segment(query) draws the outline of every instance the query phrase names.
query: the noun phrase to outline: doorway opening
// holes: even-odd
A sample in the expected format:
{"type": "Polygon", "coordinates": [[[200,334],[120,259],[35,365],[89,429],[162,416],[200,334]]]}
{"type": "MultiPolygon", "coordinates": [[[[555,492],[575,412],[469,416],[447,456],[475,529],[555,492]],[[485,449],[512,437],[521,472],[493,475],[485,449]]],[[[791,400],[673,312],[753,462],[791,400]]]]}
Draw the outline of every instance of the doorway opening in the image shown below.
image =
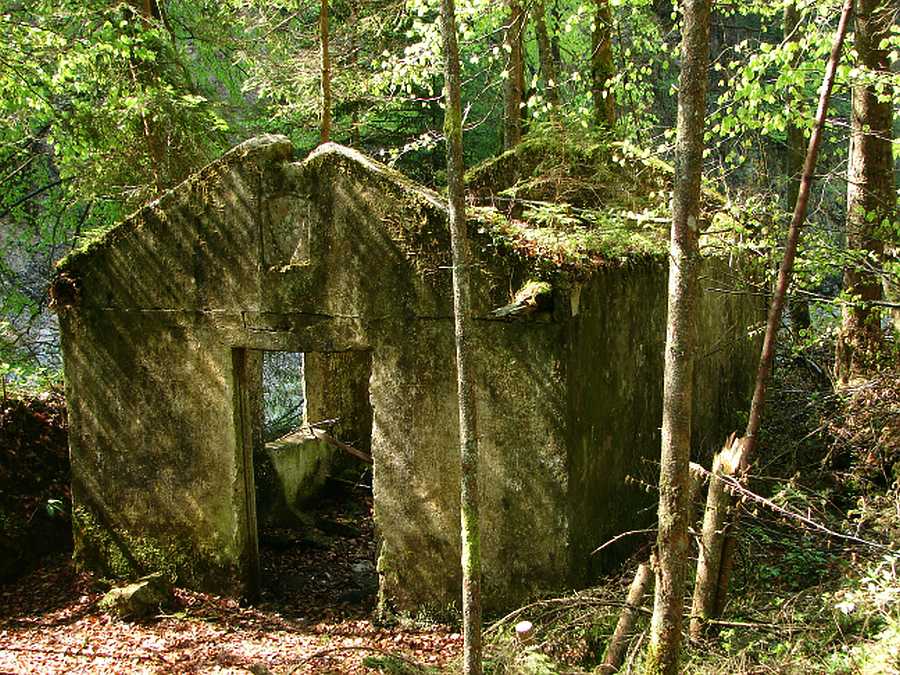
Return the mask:
{"type": "Polygon", "coordinates": [[[372,409],[369,399],[370,351],[324,352],[298,352],[245,350],[246,422],[251,429],[253,486],[257,545],[259,553],[258,604],[275,606],[284,614],[307,618],[364,615],[372,610],[377,592],[374,527],[372,519],[371,456],[372,409]]]}

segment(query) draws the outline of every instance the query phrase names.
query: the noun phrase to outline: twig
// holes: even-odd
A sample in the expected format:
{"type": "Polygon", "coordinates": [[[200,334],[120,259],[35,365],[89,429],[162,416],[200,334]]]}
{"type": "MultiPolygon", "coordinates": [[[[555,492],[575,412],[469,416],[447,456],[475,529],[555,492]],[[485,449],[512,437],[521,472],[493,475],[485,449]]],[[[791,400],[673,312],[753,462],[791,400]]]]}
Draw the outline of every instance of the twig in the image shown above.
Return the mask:
{"type": "Polygon", "coordinates": [[[0,212],[0,218],[4,218],[20,205],[37,196],[53,188],[69,181],[73,180],[73,177],[66,177],[51,182],[43,186],[32,191],[14,202],[10,205],[2,212],[0,212]]]}
{"type": "Polygon", "coordinates": [[[591,555],[595,554],[619,540],[628,536],[642,534],[656,533],[658,528],[654,527],[655,528],[649,528],[626,531],[615,536],[592,551],[591,555]]]}
{"type": "Polygon", "coordinates": [[[704,620],[704,624],[729,627],[754,628],[772,630],[784,630],[785,626],[781,624],[777,624],[769,622],[735,621],[709,619],[704,620]]]}
{"type": "Polygon", "coordinates": [[[340,441],[329,434],[313,426],[308,426],[309,429],[316,438],[345,452],[369,464],[373,464],[373,460],[371,456],[363,451],[340,441]]]}
{"type": "MultiPolygon", "coordinates": [[[[485,635],[498,631],[513,620],[527,612],[533,612],[543,608],[542,618],[554,612],[558,613],[569,609],[574,609],[580,605],[592,608],[604,607],[621,609],[627,606],[625,602],[618,600],[614,601],[601,599],[583,592],[566,597],[550,598],[533,602],[516,609],[505,616],[497,620],[485,629],[485,635]]],[[[651,611],[642,607],[636,610],[649,615],[651,611]]]]}
{"type": "Polygon", "coordinates": [[[346,651],[365,651],[382,654],[389,657],[399,660],[421,671],[426,670],[423,665],[404,656],[375,647],[359,646],[342,646],[340,647],[330,648],[321,650],[305,658],[296,664],[288,673],[291,675],[304,665],[315,659],[331,654],[346,651]]]}
{"type": "Polygon", "coordinates": [[[766,498],[751,491],[740,483],[735,477],[716,475],[704,469],[708,475],[723,482],[733,491],[746,498],[761,504],[782,515],[799,521],[821,533],[833,537],[896,554],[900,554],[900,552],[884,544],[868,540],[855,536],[835,531],[808,517],[779,505],[766,498]]]}

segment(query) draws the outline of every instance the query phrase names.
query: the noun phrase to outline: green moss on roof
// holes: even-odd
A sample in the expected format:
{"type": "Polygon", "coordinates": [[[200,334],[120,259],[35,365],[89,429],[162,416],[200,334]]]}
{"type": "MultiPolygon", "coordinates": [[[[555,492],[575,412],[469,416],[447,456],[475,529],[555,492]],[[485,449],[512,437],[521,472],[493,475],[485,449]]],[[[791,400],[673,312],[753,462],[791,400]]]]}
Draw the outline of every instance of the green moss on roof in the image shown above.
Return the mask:
{"type": "Polygon", "coordinates": [[[667,251],[668,220],[662,225],[657,217],[649,213],[580,213],[578,224],[566,224],[563,219],[547,222],[528,218],[534,213],[527,210],[523,219],[508,218],[494,207],[474,207],[471,214],[476,230],[476,241],[486,238],[495,247],[508,250],[532,261],[571,271],[585,271],[594,268],[652,259],[663,259],[667,251]]]}
{"type": "MultiPolygon", "coordinates": [[[[535,260],[577,270],[655,259],[663,260],[668,252],[671,188],[674,171],[672,166],[644,151],[603,134],[576,133],[551,127],[537,130],[525,138],[519,146],[470,170],[466,177],[470,200],[477,205],[474,215],[478,222],[478,231],[494,242],[535,260]]],[[[726,201],[712,190],[703,189],[702,219],[709,222],[726,201]]]]}

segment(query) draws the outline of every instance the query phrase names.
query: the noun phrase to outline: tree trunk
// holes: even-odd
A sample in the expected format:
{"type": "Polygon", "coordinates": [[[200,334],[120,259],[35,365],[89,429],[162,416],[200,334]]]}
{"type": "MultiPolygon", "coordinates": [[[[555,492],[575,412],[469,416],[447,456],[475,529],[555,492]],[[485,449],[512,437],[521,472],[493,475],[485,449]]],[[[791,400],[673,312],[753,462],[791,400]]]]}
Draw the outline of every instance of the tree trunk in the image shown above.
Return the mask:
{"type": "Polygon", "coordinates": [[[331,70],[329,48],[329,15],[328,0],[320,0],[319,30],[320,34],[320,84],[321,106],[320,139],[320,143],[326,143],[330,141],[332,119],[331,114],[331,70]]]}
{"type": "Polygon", "coordinates": [[[475,387],[470,345],[472,326],[469,293],[469,262],[463,177],[464,171],[462,136],[461,85],[454,0],[441,0],[441,16],[445,63],[445,115],[444,130],[446,139],[449,204],[449,219],[453,264],[453,291],[461,461],[461,533],[462,597],[464,648],[463,672],[467,675],[480,675],[482,671],[481,656],[481,572],[478,485],[478,451],[476,429],[475,387]]]}
{"type": "MultiPolygon", "coordinates": [[[[554,32],[551,38],[551,52],[554,63],[557,64],[562,63],[561,47],[560,42],[559,30],[554,32]]],[[[556,26],[559,27],[562,21],[562,13],[560,9],[560,0],[553,0],[553,4],[551,8],[551,12],[556,26]]]]}
{"type": "MultiPolygon", "coordinates": [[[[145,108],[141,108],[140,117],[154,184],[158,192],[162,192],[167,186],[166,155],[163,141],[154,116],[148,115],[145,108]]],[[[153,22],[161,17],[157,0],[130,0],[129,5],[145,19],[137,29],[142,31],[151,27],[153,22]]],[[[143,89],[144,83],[148,78],[147,68],[143,62],[135,55],[133,46],[130,47],[129,68],[133,83],[137,89],[143,89]]]]}
{"type": "MultiPolygon", "coordinates": [[[[785,173],[787,180],[785,195],[785,209],[792,210],[796,201],[801,179],[806,147],[806,136],[803,130],[790,118],[786,132],[785,173]]],[[[807,299],[795,294],[790,300],[788,307],[792,327],[802,329],[809,329],[811,321],[807,299]]],[[[783,34],[785,42],[799,42],[800,37],[799,26],[799,13],[795,4],[791,2],[785,5],[783,18],[783,34]]],[[[800,56],[799,51],[790,66],[797,69],[800,65],[800,56]]],[[[789,96],[787,101],[788,115],[790,116],[792,101],[789,96]]]]}
{"type": "Polygon", "coordinates": [[[610,89],[611,81],[615,74],[612,53],[612,16],[608,0],[595,0],[596,4],[595,13],[595,22],[592,38],[591,68],[594,121],[597,126],[611,129],[614,125],[616,120],[615,99],[610,89]]]}
{"type": "Polygon", "coordinates": [[[505,33],[505,43],[509,61],[505,86],[504,148],[508,150],[515,147],[521,141],[522,133],[522,113],[524,70],[523,49],[524,15],[519,0],[508,0],[509,18],[505,33]]]}
{"type": "Polygon", "coordinates": [[[652,570],[649,563],[641,563],[638,567],[627,596],[625,607],[623,608],[613,633],[609,641],[602,665],[598,668],[597,672],[604,673],[613,673],[618,671],[622,664],[626,653],[628,635],[632,632],[637,613],[641,606],[648,587],[652,581],[652,570]]]}
{"type": "MultiPolygon", "coordinates": [[[[841,385],[872,370],[883,342],[880,310],[870,303],[883,299],[883,289],[880,274],[886,230],[881,224],[883,220],[893,221],[895,201],[892,148],[892,104],[889,89],[884,100],[879,100],[874,85],[856,84],[852,89],[850,145],[848,167],[847,217],[847,247],[866,255],[865,261],[844,267],[844,289],[856,302],[844,307],[841,328],[836,342],[835,375],[841,385]]],[[[888,50],[879,44],[889,37],[893,19],[893,8],[889,0],[855,0],[855,45],[860,64],[867,74],[880,74],[887,85],[891,78],[888,50]]]]}
{"type": "Polygon", "coordinates": [[[720,452],[716,454],[713,462],[705,509],[694,591],[690,625],[690,634],[692,639],[700,639],[704,621],[715,616],[715,602],[719,579],[719,570],[725,538],[724,534],[732,501],[725,488],[722,476],[733,476],[740,468],[742,451],[741,442],[733,433],[720,452]]]}
{"type": "Polygon", "coordinates": [[[659,489],[656,590],[648,651],[645,664],[646,673],[677,674],[680,649],[690,506],[688,500],[690,481],[689,471],[694,357],[698,292],[700,194],[708,65],[710,0],[685,0],[683,37],[681,50],[682,68],[679,80],[678,111],[669,272],[667,332],[665,356],[662,443],[659,489]]]}
{"type": "Polygon", "coordinates": [[[553,107],[554,113],[559,106],[558,79],[555,62],[553,58],[552,48],[546,24],[544,0],[534,0],[533,16],[537,41],[541,74],[546,88],[546,98],[553,107]]]}
{"type": "MultiPolygon", "coordinates": [[[[743,453],[740,462],[746,467],[751,463],[760,427],[770,373],[774,359],[776,338],[781,321],[783,308],[793,269],[801,228],[806,216],[811,187],[831,93],[844,39],[853,5],[853,0],[845,0],[820,92],[814,127],[810,139],[804,163],[802,179],[789,230],[774,292],[768,314],[765,336],[757,370],[748,423],[742,442],[743,453]]],[[[719,579],[716,592],[714,615],[720,614],[725,605],[736,547],[736,534],[740,510],[736,508],[734,518],[727,534],[719,567],[719,579]]]]}

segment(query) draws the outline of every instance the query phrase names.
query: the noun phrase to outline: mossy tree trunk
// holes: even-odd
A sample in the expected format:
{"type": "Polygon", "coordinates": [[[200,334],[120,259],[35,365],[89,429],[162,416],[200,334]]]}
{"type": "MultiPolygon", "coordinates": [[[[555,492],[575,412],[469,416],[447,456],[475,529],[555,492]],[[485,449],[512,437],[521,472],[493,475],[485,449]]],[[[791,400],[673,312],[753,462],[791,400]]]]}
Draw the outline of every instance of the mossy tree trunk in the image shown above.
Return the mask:
{"type": "Polygon", "coordinates": [[[461,462],[461,543],[463,631],[464,635],[464,659],[463,672],[467,675],[480,675],[482,671],[481,656],[481,569],[478,484],[478,455],[475,398],[471,338],[472,325],[469,292],[469,257],[465,208],[460,72],[454,0],[441,0],[441,17],[445,64],[445,117],[444,128],[446,140],[450,230],[453,265],[453,293],[461,462]]]}
{"type": "Polygon", "coordinates": [[[612,34],[613,26],[609,0],[595,0],[595,10],[594,29],[592,33],[591,81],[594,121],[597,126],[611,128],[615,125],[616,117],[615,100],[610,88],[612,79],[615,74],[612,52],[612,34]]]}
{"type": "Polygon", "coordinates": [[[532,11],[537,42],[541,75],[545,86],[546,98],[553,108],[554,115],[559,105],[558,78],[546,21],[544,0],[535,0],[532,11]]]}
{"type": "Polygon", "coordinates": [[[504,150],[513,148],[521,142],[522,132],[522,110],[524,73],[523,40],[525,15],[519,0],[508,0],[509,17],[505,32],[505,47],[508,59],[507,77],[505,83],[504,112],[504,150]]]}
{"type": "Polygon", "coordinates": [[[856,83],[852,88],[851,131],[848,167],[847,216],[846,225],[848,248],[859,253],[859,260],[846,266],[844,272],[844,290],[854,302],[844,308],[841,328],[836,342],[835,373],[838,382],[843,384],[870,371],[882,346],[881,312],[872,303],[883,299],[883,289],[880,275],[884,252],[884,237],[893,220],[896,198],[893,173],[891,80],[890,62],[886,44],[893,22],[894,7],[890,0],[855,0],[855,45],[864,77],[875,76],[887,90],[879,95],[873,82],[856,83]]]}
{"type": "Polygon", "coordinates": [[[665,355],[662,442],[659,488],[656,588],[648,651],[645,663],[646,673],[678,673],[678,656],[680,651],[690,508],[690,455],[694,352],[696,348],[696,317],[698,309],[699,235],[700,192],[703,156],[703,139],[709,55],[709,32],[710,0],[684,0],[684,26],[681,50],[682,68],[680,73],[668,291],[667,333],[665,355]]]}
{"type": "Polygon", "coordinates": [[[332,120],[331,109],[332,105],[331,86],[331,69],[329,49],[329,15],[328,0],[320,0],[319,30],[320,34],[320,87],[321,109],[320,134],[320,143],[326,143],[330,140],[332,120]]]}

